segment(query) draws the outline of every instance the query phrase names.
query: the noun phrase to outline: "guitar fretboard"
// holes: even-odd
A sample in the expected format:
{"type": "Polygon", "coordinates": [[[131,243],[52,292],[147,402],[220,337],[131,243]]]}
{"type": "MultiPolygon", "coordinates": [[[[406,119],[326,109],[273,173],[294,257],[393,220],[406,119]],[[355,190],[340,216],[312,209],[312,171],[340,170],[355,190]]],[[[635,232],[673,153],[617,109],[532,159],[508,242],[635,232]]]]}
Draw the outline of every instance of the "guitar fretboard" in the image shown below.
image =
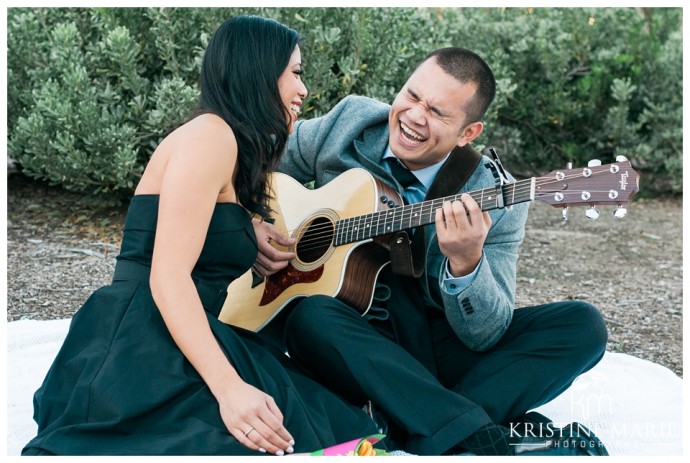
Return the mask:
{"type": "MultiPolygon", "coordinates": [[[[457,194],[413,204],[396,207],[386,210],[340,220],[336,222],[334,245],[338,246],[421,226],[434,223],[436,210],[441,207],[444,201],[452,201],[460,199],[461,194],[457,194]]],[[[478,203],[483,212],[533,200],[534,192],[535,178],[531,178],[504,185],[500,188],[492,187],[467,193],[478,203]]]]}

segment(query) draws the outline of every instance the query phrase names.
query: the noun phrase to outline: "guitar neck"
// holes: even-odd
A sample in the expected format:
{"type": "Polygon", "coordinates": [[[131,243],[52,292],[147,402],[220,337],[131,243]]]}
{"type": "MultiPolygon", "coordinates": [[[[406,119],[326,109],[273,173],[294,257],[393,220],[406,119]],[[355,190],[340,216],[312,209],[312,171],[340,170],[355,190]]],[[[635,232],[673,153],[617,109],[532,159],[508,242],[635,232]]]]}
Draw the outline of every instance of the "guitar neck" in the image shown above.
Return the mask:
{"type": "MultiPolygon", "coordinates": [[[[443,202],[458,200],[462,194],[457,194],[408,205],[396,207],[386,210],[336,221],[335,239],[333,243],[337,246],[372,238],[400,231],[434,223],[436,210],[442,206],[443,202]]],[[[492,187],[474,191],[468,193],[477,203],[483,211],[491,210],[505,207],[516,204],[534,200],[535,178],[531,178],[504,185],[500,187],[492,187]]]]}

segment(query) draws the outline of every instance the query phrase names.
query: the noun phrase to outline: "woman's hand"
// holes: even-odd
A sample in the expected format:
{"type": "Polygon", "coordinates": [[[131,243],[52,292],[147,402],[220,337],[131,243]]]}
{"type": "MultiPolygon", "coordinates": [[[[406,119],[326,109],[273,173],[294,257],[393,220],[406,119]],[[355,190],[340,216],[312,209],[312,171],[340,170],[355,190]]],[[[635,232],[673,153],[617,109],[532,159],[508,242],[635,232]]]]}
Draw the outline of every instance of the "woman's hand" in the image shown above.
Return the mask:
{"type": "Polygon", "coordinates": [[[269,276],[286,267],[291,259],[295,257],[294,252],[284,251],[278,250],[270,244],[272,240],[278,245],[286,248],[294,244],[295,239],[283,236],[271,223],[254,219],[253,225],[258,244],[258,253],[256,261],[253,267],[256,272],[265,277],[269,276]]]}
{"type": "Polygon", "coordinates": [[[219,403],[221,416],[229,432],[241,443],[252,450],[280,455],[293,453],[294,439],[283,425],[283,416],[272,397],[243,381],[239,380],[233,384],[224,397],[220,398],[219,403]]]}

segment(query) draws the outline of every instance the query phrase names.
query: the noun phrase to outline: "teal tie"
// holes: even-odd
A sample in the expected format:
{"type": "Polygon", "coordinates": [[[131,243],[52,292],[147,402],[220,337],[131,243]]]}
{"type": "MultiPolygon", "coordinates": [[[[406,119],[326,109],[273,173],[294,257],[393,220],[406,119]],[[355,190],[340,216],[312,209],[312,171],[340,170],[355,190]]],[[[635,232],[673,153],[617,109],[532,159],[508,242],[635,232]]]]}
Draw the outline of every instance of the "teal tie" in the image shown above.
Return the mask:
{"type": "Polygon", "coordinates": [[[415,175],[396,158],[387,158],[390,167],[393,175],[403,188],[406,188],[418,182],[419,181],[415,175]]]}

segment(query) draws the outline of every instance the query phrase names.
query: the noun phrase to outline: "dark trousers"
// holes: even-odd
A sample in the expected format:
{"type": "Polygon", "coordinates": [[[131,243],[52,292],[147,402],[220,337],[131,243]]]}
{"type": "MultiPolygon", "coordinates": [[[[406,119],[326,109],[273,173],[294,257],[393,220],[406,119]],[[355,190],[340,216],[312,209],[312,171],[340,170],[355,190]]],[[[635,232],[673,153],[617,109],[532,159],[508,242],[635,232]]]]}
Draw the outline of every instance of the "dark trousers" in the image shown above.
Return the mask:
{"type": "MultiPolygon", "coordinates": [[[[325,296],[312,296],[297,303],[287,318],[285,337],[290,356],[306,371],[322,383],[354,403],[362,404],[369,400],[384,413],[393,426],[392,445],[418,455],[441,455],[483,426],[490,423],[507,424],[524,413],[553,399],[569,387],[576,377],[593,367],[603,357],[608,334],[602,316],[596,308],[582,301],[568,301],[516,309],[507,332],[497,344],[485,352],[471,351],[459,340],[441,312],[436,309],[414,307],[399,300],[397,306],[405,305],[408,312],[391,310],[388,320],[369,320],[337,299],[325,296]],[[418,316],[405,322],[412,310],[418,316]],[[394,328],[407,325],[404,331],[394,328]]],[[[392,309],[395,297],[387,305],[392,309]]]]}

